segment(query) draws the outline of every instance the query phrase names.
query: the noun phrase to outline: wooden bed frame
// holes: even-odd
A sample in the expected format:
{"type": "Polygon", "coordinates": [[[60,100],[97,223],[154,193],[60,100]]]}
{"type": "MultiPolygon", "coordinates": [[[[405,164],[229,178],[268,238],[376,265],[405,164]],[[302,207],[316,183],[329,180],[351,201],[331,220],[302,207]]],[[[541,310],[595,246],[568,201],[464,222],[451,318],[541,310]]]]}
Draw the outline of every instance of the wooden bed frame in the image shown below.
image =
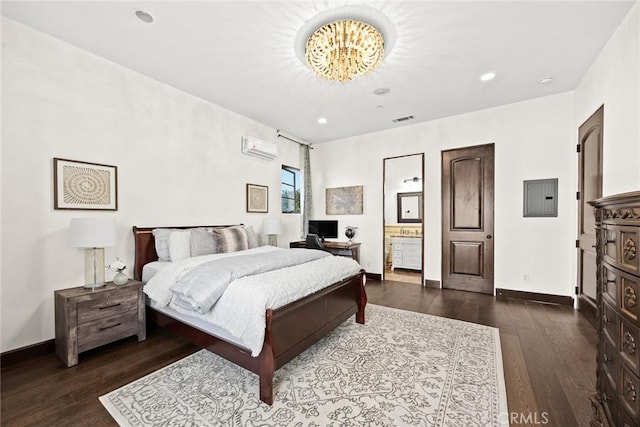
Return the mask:
{"type": "MultiPolygon", "coordinates": [[[[355,313],[357,323],[364,324],[367,298],[364,287],[365,281],[365,271],[361,270],[358,274],[280,308],[266,310],[265,340],[259,357],[252,357],[250,351],[189,325],[148,307],[147,319],[154,324],[171,331],[200,346],[250,371],[259,375],[260,389],[260,399],[269,405],[273,404],[273,380],[274,372],[316,342],[355,313]]],[[[152,230],[159,227],[134,227],[133,231],[135,242],[135,255],[134,278],[141,281],[142,267],[149,262],[156,261],[157,257],[152,230]]],[[[178,229],[194,228],[194,226],[160,227],[178,229]]]]}

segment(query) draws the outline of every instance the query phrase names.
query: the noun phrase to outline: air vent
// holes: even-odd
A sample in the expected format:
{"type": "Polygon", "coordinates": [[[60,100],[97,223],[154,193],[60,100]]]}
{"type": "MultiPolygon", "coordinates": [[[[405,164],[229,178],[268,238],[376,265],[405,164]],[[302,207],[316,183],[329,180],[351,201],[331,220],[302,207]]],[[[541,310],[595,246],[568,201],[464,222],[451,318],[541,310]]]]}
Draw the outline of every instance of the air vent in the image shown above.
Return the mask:
{"type": "Polygon", "coordinates": [[[415,117],[411,115],[409,116],[407,116],[394,119],[392,121],[395,123],[401,122],[413,119],[415,117]]]}

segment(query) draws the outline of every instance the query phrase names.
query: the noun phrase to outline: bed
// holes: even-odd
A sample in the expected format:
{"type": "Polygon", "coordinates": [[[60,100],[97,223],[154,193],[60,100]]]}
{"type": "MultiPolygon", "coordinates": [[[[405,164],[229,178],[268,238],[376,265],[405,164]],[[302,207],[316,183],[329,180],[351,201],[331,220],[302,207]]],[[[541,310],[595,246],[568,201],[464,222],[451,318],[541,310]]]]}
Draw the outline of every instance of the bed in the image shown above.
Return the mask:
{"type": "MultiPolygon", "coordinates": [[[[147,318],[149,322],[172,332],[258,375],[260,387],[259,392],[260,400],[270,405],[273,403],[273,382],[274,372],[327,334],[355,313],[357,323],[364,324],[365,318],[366,294],[364,286],[365,282],[365,271],[361,270],[356,274],[351,276],[298,300],[276,309],[267,309],[265,315],[264,343],[257,357],[251,356],[251,351],[218,334],[213,335],[193,322],[186,322],[184,319],[148,305],[147,318]]],[[[153,231],[159,227],[134,227],[135,253],[134,276],[135,280],[142,280],[143,266],[158,259],[153,231]]],[[[169,229],[189,229],[197,226],[161,227],[169,229]]],[[[225,226],[199,226],[203,227],[227,227],[225,226]]]]}

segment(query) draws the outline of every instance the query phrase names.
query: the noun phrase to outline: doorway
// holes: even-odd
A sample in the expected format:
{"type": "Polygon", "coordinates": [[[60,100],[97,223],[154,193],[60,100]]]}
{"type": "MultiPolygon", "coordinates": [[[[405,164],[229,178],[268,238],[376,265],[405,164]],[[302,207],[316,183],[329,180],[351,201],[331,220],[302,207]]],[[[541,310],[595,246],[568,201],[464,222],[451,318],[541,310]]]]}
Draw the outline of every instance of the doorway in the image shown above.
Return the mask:
{"type": "Polygon", "coordinates": [[[579,128],[579,139],[577,149],[579,155],[578,194],[579,203],[578,224],[578,253],[577,292],[578,308],[590,321],[595,322],[596,300],[596,281],[597,277],[595,245],[596,241],[595,220],[592,207],[588,205],[589,201],[602,197],[602,174],[603,130],[603,105],[583,124],[579,128]]]}
{"type": "Polygon", "coordinates": [[[423,212],[424,206],[424,153],[386,158],[383,160],[383,272],[382,279],[408,283],[424,284],[424,247],[423,232],[424,216],[423,212]]]}
{"type": "Polygon", "coordinates": [[[483,145],[442,151],[442,288],[463,290],[490,294],[494,293],[494,144],[483,145]]]}

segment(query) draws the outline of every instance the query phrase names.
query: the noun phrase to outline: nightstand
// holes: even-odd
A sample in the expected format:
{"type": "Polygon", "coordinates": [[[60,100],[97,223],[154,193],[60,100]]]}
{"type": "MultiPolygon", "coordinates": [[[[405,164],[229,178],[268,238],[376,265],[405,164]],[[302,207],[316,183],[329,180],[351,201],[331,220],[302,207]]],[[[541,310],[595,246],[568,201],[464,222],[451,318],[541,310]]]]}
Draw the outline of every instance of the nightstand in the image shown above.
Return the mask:
{"type": "Polygon", "coordinates": [[[78,287],[54,291],[55,303],[55,343],[56,353],[68,367],[78,364],[78,354],[105,344],[134,335],[138,335],[138,341],[146,340],[145,307],[145,300],[142,288],[144,283],[134,280],[129,280],[127,284],[117,286],[110,282],[99,288],[78,287]]]}

